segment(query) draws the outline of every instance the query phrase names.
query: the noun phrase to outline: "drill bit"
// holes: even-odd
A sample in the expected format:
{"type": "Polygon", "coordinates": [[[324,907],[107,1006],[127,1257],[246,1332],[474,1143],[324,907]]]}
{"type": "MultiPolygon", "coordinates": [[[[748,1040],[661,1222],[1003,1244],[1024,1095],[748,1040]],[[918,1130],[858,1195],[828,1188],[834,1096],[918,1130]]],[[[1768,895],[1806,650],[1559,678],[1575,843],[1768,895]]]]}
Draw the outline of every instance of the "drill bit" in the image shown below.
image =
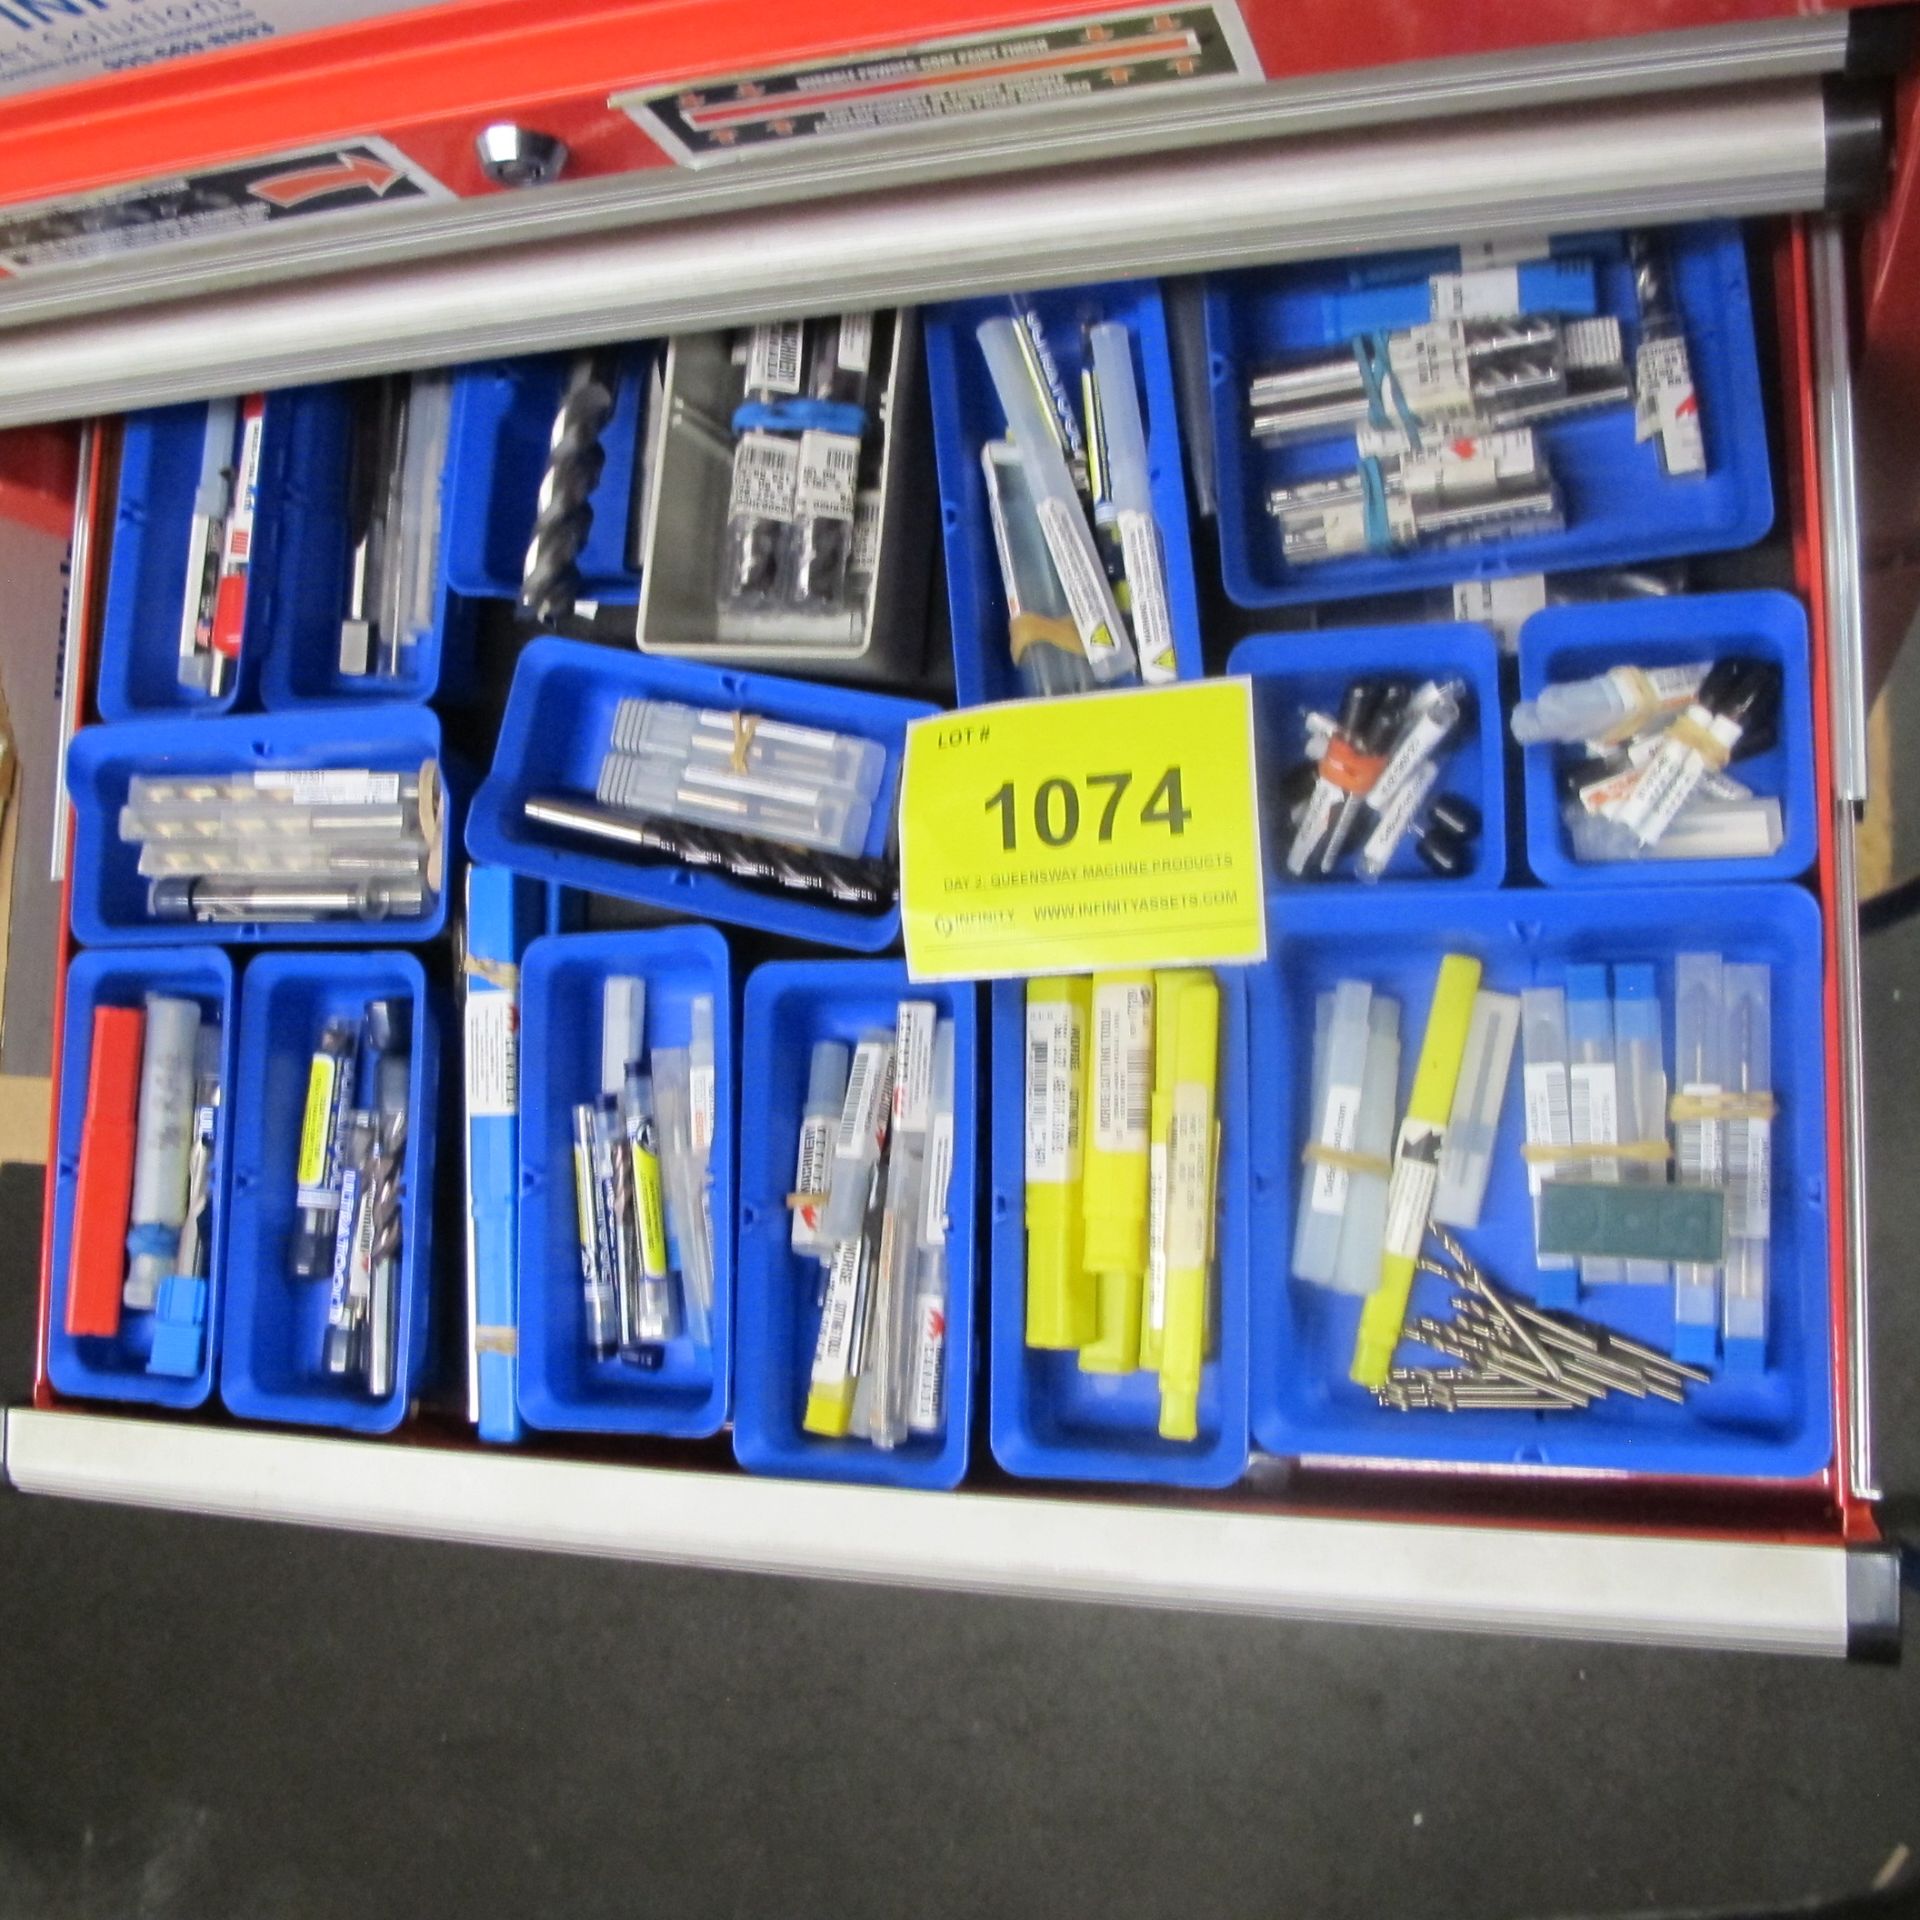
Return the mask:
{"type": "Polygon", "coordinates": [[[610,356],[590,351],[574,358],[554,421],[519,598],[520,611],[540,625],[571,614],[582,584],[578,561],[593,522],[592,497],[606,461],[600,437],[615,409],[617,374],[610,356]]]}
{"type": "Polygon", "coordinates": [[[883,910],[898,896],[897,870],[891,859],[827,854],[753,836],[652,815],[622,813],[560,795],[535,795],[524,801],[523,816],[533,825],[582,835],[614,845],[636,858],[674,862],[691,868],[716,871],[744,885],[774,892],[816,896],[834,905],[869,911],[883,910]]]}

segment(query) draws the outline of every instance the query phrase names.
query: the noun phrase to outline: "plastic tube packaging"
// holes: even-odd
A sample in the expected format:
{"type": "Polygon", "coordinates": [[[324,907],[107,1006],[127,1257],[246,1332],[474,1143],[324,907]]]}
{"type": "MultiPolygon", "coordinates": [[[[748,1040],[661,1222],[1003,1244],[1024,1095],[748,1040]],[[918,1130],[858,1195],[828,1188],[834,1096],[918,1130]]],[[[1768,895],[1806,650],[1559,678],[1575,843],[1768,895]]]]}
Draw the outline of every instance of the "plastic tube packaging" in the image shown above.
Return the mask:
{"type": "Polygon", "coordinates": [[[325,1024],[311,1059],[295,1177],[298,1214],[293,1238],[292,1269],[296,1278],[318,1277],[330,1267],[339,1207],[343,1141],[347,1117],[353,1109],[358,1055],[358,1023],[346,1018],[334,1018],[325,1024]]]}
{"type": "Polygon", "coordinates": [[[417,774],[349,768],[260,769],[252,773],[135,775],[129,781],[127,806],[139,810],[214,808],[223,805],[244,809],[319,806],[335,809],[386,805],[418,806],[421,782],[417,774]]]}
{"type": "Polygon", "coordinates": [[[428,896],[424,883],[414,879],[388,881],[351,878],[255,878],[236,876],[168,876],[151,881],[148,892],[148,912],[156,919],[228,924],[260,924],[352,919],[367,923],[418,917],[425,909],[428,896]]]}
{"type": "Polygon", "coordinates": [[[1093,371],[1097,382],[1111,492],[1129,592],[1129,611],[1141,677],[1147,684],[1166,683],[1178,677],[1160,531],[1153,509],[1147,442],[1141,415],[1128,329],[1116,322],[1101,322],[1089,332],[1093,371]]]}
{"type": "Polygon", "coordinates": [[[1520,1003],[1514,996],[1483,990],[1476,997],[1465,1054],[1441,1153],[1431,1218],[1443,1225],[1471,1229],[1479,1224],[1520,1018],[1520,1003]]]}
{"type": "Polygon", "coordinates": [[[1337,1260],[1330,1283],[1336,1291],[1363,1297],[1378,1283],[1386,1221],[1389,1185],[1387,1170],[1393,1149],[1401,1052],[1400,1007],[1396,999],[1376,993],[1370,1002],[1367,1062],[1354,1148],[1361,1162],[1351,1174],[1337,1260]]]}
{"type": "Polygon", "coordinates": [[[1370,1044],[1369,1009],[1373,990],[1364,980],[1342,980],[1331,994],[1323,1047],[1317,1033],[1313,1133],[1302,1180],[1291,1267],[1296,1278],[1324,1286],[1333,1282],[1348,1201],[1370,1044]]]}
{"type": "Polygon", "coordinates": [[[1771,971],[1765,964],[1727,963],[1722,976],[1725,1023],[1724,1061],[1729,1101],[1735,1110],[1725,1125],[1727,1234],[1723,1284],[1722,1327],[1726,1363],[1750,1371],[1764,1366],[1767,1334],[1772,1181],[1771,971]]]}
{"type": "Polygon", "coordinates": [[[1216,1142],[1219,988],[1210,974],[1183,985],[1175,1006],[1160,1012],[1177,1023],[1176,1079],[1172,1092],[1172,1127],[1168,1166],[1166,1323],[1161,1357],[1159,1431],[1166,1440],[1187,1441],[1196,1437],[1198,1400],[1206,1345],[1216,1142]]]}
{"type": "MultiPolygon", "coordinates": [[[[1713,1114],[1725,1092],[1725,1033],[1722,959],[1717,953],[1681,953],[1675,962],[1675,1076],[1679,1116],[1674,1128],[1678,1184],[1692,1186],[1722,1186],[1725,1176],[1724,1122],[1713,1114]]],[[[1685,1263],[1675,1267],[1675,1357],[1692,1362],[1712,1359],[1718,1322],[1719,1268],[1685,1263]]]]}
{"type": "Polygon", "coordinates": [[[1639,859],[1669,860],[1765,858],[1778,850],[1786,837],[1781,802],[1773,795],[1723,801],[1708,800],[1697,794],[1685,804],[1653,845],[1644,844],[1628,827],[1569,803],[1564,815],[1573,858],[1590,864],[1639,859]]]}
{"type": "Polygon", "coordinates": [[[1683,712],[1694,698],[1713,663],[1706,661],[1659,667],[1619,666],[1591,678],[1548,685],[1534,700],[1517,702],[1509,720],[1513,738],[1519,743],[1598,741],[1629,737],[1661,716],[1683,712]]]}
{"type": "Polygon", "coordinates": [[[666,699],[632,697],[621,700],[615,712],[611,737],[612,747],[629,754],[656,752],[674,761],[720,761],[736,771],[816,786],[841,788],[857,798],[872,801],[878,793],[886,768],[886,751],[879,743],[861,737],[730,710],[699,708],[666,699]]]}
{"type": "Polygon", "coordinates": [[[145,1025],[127,1246],[129,1262],[123,1293],[123,1306],[132,1311],[151,1311],[159,1281],[176,1271],[180,1234],[185,1223],[194,1132],[196,1048],[202,1012],[195,1001],[149,993],[145,1003],[145,1025]]]}
{"type": "Polygon", "coordinates": [[[1095,1290],[1085,1268],[1083,1197],[1086,1110],[1090,1061],[1091,983],[1084,975],[1030,980],[1026,989],[1024,1212],[1027,1239],[1025,1344],[1041,1349],[1077,1349],[1094,1338],[1099,1326],[1095,1290]]]}
{"type": "MultiPolygon", "coordinates": [[[[1659,1149],[1666,1144],[1668,1088],[1662,1029],[1662,1011],[1652,966],[1624,963],[1614,968],[1615,1037],[1620,1141],[1625,1146],[1659,1149]]],[[[1623,1158],[1620,1165],[1621,1180],[1632,1185],[1665,1185],[1668,1176],[1665,1158],[1623,1158]]],[[[1629,1284],[1666,1285],[1672,1270],[1662,1261],[1627,1259],[1622,1276],[1629,1284]]]]}
{"type": "Polygon", "coordinates": [[[871,804],[842,790],[736,771],[716,761],[674,761],[660,755],[629,755],[613,751],[604,757],[596,791],[600,803],[633,813],[687,820],[834,854],[857,855],[864,845],[871,817],[871,804]]]}
{"type": "Polygon", "coordinates": [[[654,1047],[651,1058],[669,1243],[677,1252],[685,1332],[697,1347],[710,1348],[714,1277],[711,1230],[704,1187],[704,1163],[695,1150],[689,1052],[686,1048],[654,1047]]]}
{"type": "Polygon", "coordinates": [[[887,1192],[869,1314],[867,1351],[862,1373],[869,1403],[865,1424],[869,1439],[877,1446],[890,1449],[905,1440],[910,1412],[916,1254],[924,1225],[924,1187],[928,1141],[932,1118],[932,1063],[937,1011],[932,1002],[910,1000],[899,1003],[894,1046],[895,1068],[887,1159],[887,1192]]]}
{"type": "Polygon", "coordinates": [[[251,875],[284,878],[342,878],[404,881],[418,874],[427,857],[426,843],[410,835],[366,844],[349,839],[291,839],[232,844],[150,842],[142,847],[136,870],[144,878],[251,875]]]}
{"type": "Polygon", "coordinates": [[[378,668],[389,677],[405,673],[405,654],[431,631],[435,617],[441,510],[441,475],[445,466],[452,411],[452,378],[444,372],[421,372],[410,377],[396,478],[399,491],[399,512],[390,516],[386,527],[387,557],[383,570],[383,606],[378,668]]]}
{"type": "Polygon", "coordinates": [[[829,1259],[833,1250],[822,1234],[825,1200],[832,1163],[834,1135],[845,1100],[851,1052],[843,1042],[827,1039],[816,1042],[810,1056],[808,1085],[798,1141],[790,1236],[791,1250],[829,1259]]]}
{"type": "Polygon", "coordinates": [[[1009,652],[1027,696],[1046,697],[1086,692],[1097,685],[1049,552],[1019,450],[1010,441],[988,441],[981,450],[990,518],[1009,617],[1009,652]]]}
{"type": "MultiPolygon", "coordinates": [[[[1569,1086],[1572,1144],[1579,1149],[1617,1144],[1620,1136],[1612,1000],[1605,966],[1570,966],[1567,970],[1567,1012],[1569,1055],[1569,1086]]],[[[1596,1184],[1617,1184],[1621,1173],[1618,1159],[1586,1153],[1575,1162],[1580,1179],[1596,1184]]],[[[1625,1275],[1618,1259],[1587,1257],[1580,1262],[1580,1280],[1586,1286],[1618,1283],[1625,1275]]]]}
{"type": "Polygon", "coordinates": [[[643,1057],[647,994],[645,981],[638,976],[610,975],[602,983],[601,1006],[599,1090],[602,1094],[623,1094],[630,1068],[638,1064],[643,1057]]]}
{"type": "Polygon", "coordinates": [[[1132,971],[1095,974],[1092,981],[1092,1072],[1083,1181],[1083,1260],[1096,1285],[1097,1325],[1095,1337],[1081,1346],[1080,1365],[1084,1371],[1128,1373],[1138,1368],[1143,1281],[1146,1275],[1150,1168],[1150,1112],[1154,1051],[1154,993],[1151,973],[1132,971]]]}
{"type": "Polygon", "coordinates": [[[1569,1147],[1572,1137],[1568,1076],[1567,995],[1562,987],[1541,987],[1523,990],[1521,1001],[1525,1135],[1528,1151],[1528,1187],[1534,1203],[1536,1262],[1542,1274],[1541,1298],[1569,1292],[1558,1276],[1560,1270],[1573,1268],[1571,1258],[1538,1253],[1539,1196],[1542,1184],[1556,1170],[1552,1149],[1569,1147]]]}
{"type": "Polygon", "coordinates": [[[913,1434],[937,1434],[943,1430],[948,1278],[946,1246],[948,1197],[954,1150],[954,1022],[940,1020],[935,1033],[931,1082],[931,1116],[923,1184],[924,1200],[914,1266],[913,1343],[907,1429],[913,1434]]]}
{"type": "Polygon", "coordinates": [[[862,1035],[855,1050],[834,1140],[830,1178],[821,1232],[825,1243],[836,1248],[858,1235],[870,1199],[870,1175],[883,1153],[891,1115],[894,1063],[893,1034],[877,1028],[862,1035]]]}

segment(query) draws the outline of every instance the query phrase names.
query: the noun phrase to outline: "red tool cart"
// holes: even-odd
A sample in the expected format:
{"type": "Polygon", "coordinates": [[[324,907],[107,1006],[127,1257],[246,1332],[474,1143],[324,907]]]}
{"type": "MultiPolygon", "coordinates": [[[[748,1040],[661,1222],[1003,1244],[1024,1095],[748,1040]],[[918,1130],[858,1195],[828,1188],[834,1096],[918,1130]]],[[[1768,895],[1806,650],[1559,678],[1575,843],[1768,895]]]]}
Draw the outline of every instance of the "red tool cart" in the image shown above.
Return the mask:
{"type": "Polygon", "coordinates": [[[847,309],[913,307],[1012,289],[1191,275],[1428,245],[1728,219],[1748,226],[1786,564],[1811,621],[1825,1159],[1831,1226],[1831,1456],[1819,1472],[1761,1479],[1376,1463],[1256,1453],[1237,1485],[1214,1492],[1018,1481],[985,1464],[947,1494],[743,1473],[723,1441],[478,1444],[450,1396],[383,1436],[336,1435],[61,1396],[46,1370],[58,1139],[50,1159],[37,1394],[5,1415],[4,1473],[20,1491],[735,1568],[1264,1613],[1840,1654],[1897,1638],[1897,1576],[1878,1540],[1871,1422],[1855,823],[1866,798],[1866,702],[1920,601],[1920,53],[1899,7],[1815,8],[1782,0],[1496,0],[1470,9],[1236,0],[1115,9],[882,0],[790,12],[726,0],[556,0],[537,14],[498,1],[240,0],[149,15],[133,0],[0,0],[0,514],[73,535],[65,665],[69,714],[88,715],[122,414],[217,397],[847,309]]]}

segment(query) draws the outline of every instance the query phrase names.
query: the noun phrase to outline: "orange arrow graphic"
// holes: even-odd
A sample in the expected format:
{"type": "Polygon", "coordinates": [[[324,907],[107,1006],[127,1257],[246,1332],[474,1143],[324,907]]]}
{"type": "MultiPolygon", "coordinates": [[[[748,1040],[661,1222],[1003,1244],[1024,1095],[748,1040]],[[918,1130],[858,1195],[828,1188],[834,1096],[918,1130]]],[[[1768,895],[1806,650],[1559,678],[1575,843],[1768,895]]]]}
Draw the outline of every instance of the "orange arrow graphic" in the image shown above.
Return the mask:
{"type": "Polygon", "coordinates": [[[362,187],[379,197],[403,177],[400,171],[370,156],[340,153],[334,162],[309,166],[256,183],[249,189],[251,195],[288,210],[305,202],[362,187]]]}

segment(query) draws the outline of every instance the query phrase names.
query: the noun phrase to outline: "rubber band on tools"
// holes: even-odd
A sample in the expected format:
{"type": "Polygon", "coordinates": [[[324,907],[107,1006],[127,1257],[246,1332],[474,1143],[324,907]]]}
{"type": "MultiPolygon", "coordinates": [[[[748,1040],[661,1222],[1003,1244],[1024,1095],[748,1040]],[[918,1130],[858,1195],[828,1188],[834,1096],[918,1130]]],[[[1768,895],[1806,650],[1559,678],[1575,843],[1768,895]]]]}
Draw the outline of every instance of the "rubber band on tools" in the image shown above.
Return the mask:
{"type": "Polygon", "coordinates": [[[1391,553],[1395,547],[1388,513],[1385,481],[1379,460],[1372,456],[1362,456],[1358,462],[1364,535],[1369,551],[1376,554],[1391,553]]]}
{"type": "Polygon", "coordinates": [[[1683,1093],[1674,1096],[1670,1102],[1669,1116],[1675,1123],[1729,1120],[1772,1120],[1778,1114],[1778,1105],[1769,1093],[1728,1091],[1716,1093],[1683,1093]]]}
{"type": "Polygon", "coordinates": [[[1597,1143],[1570,1143],[1532,1142],[1521,1145],[1521,1157],[1527,1164],[1539,1166],[1574,1161],[1623,1160],[1636,1163],[1665,1164],[1672,1159],[1672,1150],[1664,1141],[1647,1140],[1631,1142],[1597,1143]]]}
{"type": "Polygon", "coordinates": [[[732,714],[733,734],[730,761],[733,772],[740,774],[747,773],[747,761],[757,729],[758,720],[757,716],[736,711],[732,714]]]}
{"type": "Polygon", "coordinates": [[[517,1329],[512,1326],[477,1326],[474,1331],[474,1349],[476,1353],[516,1356],[519,1351],[517,1329]]]}
{"type": "Polygon", "coordinates": [[[1396,423],[1387,411],[1389,400],[1398,424],[1406,435],[1412,452],[1422,451],[1419,419],[1409,404],[1391,362],[1388,333],[1376,331],[1355,337],[1353,348],[1366,393],[1371,424],[1378,429],[1385,429],[1396,423]]]}
{"type": "Polygon", "coordinates": [[[865,434],[866,410],[857,404],[802,397],[763,401],[745,401],[735,408],[730,421],[735,434],[756,430],[799,432],[817,430],[857,439],[865,434]]]}
{"type": "Polygon", "coordinates": [[[1362,754],[1343,734],[1336,732],[1329,737],[1324,755],[1319,764],[1320,775],[1332,785],[1348,794],[1363,795],[1371,790],[1386,765],[1386,756],[1362,754]]]}
{"type": "Polygon", "coordinates": [[[1601,745],[1621,745],[1648,729],[1650,717],[1657,717],[1660,705],[1659,698],[1649,675],[1639,667],[1628,665],[1617,670],[1625,679],[1630,705],[1628,713],[1612,727],[1597,737],[1601,745]]]}
{"type": "Polygon", "coordinates": [[[1710,770],[1719,771],[1729,765],[1732,747],[1694,719],[1690,711],[1675,717],[1668,730],[1668,736],[1695,751],[1710,770]]]}
{"type": "Polygon", "coordinates": [[[828,1197],[825,1192],[789,1192],[784,1203],[789,1211],[799,1211],[810,1208],[818,1208],[824,1206],[828,1197]]]}
{"type": "Polygon", "coordinates": [[[1385,1178],[1391,1175],[1392,1163],[1387,1157],[1338,1148],[1315,1141],[1310,1141],[1302,1148],[1301,1159],[1304,1164],[1329,1166],[1353,1174],[1373,1174],[1385,1178]]]}
{"type": "Polygon", "coordinates": [[[519,968],[512,962],[479,956],[469,952],[464,958],[464,971],[469,975],[482,980],[509,995],[517,995],[519,982],[519,968]]]}

